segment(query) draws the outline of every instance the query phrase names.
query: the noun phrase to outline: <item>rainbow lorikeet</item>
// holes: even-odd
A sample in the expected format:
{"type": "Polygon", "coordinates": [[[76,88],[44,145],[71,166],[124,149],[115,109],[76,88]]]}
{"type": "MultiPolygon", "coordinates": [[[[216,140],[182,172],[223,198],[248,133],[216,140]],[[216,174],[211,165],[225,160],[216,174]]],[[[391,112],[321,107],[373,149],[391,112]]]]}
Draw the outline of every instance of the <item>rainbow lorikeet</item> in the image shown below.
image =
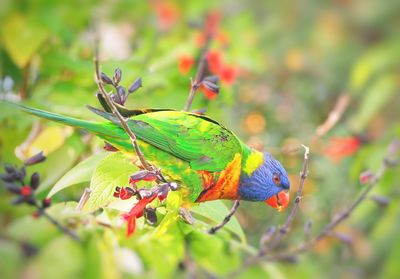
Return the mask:
{"type": "MultiPolygon", "coordinates": [[[[221,199],[256,201],[264,201],[271,206],[278,209],[283,209],[288,205],[290,183],[284,167],[271,154],[257,151],[247,146],[232,132],[215,121],[205,116],[182,111],[155,109],[145,110],[125,110],[125,116],[129,117],[127,123],[138,139],[139,145],[148,161],[162,167],[164,175],[181,185],[185,195],[191,202],[202,202],[221,199]]],[[[18,106],[21,110],[40,117],[90,131],[123,152],[133,153],[134,151],[128,136],[120,126],[118,119],[112,114],[90,107],[92,111],[108,120],[107,122],[95,122],[72,118],[24,106],[18,106]]]]}

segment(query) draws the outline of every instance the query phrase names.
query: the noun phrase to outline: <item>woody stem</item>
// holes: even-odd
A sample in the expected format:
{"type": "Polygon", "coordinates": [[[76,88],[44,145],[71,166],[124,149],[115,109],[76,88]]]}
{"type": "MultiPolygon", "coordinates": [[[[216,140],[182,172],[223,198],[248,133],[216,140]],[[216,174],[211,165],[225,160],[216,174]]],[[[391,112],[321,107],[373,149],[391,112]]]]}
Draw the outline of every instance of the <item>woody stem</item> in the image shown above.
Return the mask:
{"type": "Polygon", "coordinates": [[[199,59],[197,67],[196,74],[194,80],[191,81],[191,86],[188,98],[185,105],[184,110],[185,111],[189,111],[193,101],[196,93],[199,86],[199,82],[203,79],[206,69],[207,61],[206,61],[208,49],[213,38],[212,32],[206,35],[206,41],[200,53],[199,59]]]}
{"type": "Polygon", "coordinates": [[[219,230],[225,226],[230,220],[237,210],[240,204],[240,201],[236,199],[232,207],[229,212],[225,217],[221,223],[215,226],[210,229],[209,229],[208,233],[213,234],[214,234],[219,230]]]}
{"type": "Polygon", "coordinates": [[[143,168],[150,171],[153,171],[153,167],[148,163],[144,157],[144,155],[139,146],[135,135],[129,127],[126,120],[119,112],[114,104],[114,103],[106,92],[100,77],[99,55],[98,46],[97,42],[95,46],[95,51],[94,62],[95,66],[96,82],[100,91],[100,92],[106,101],[108,106],[111,108],[112,112],[118,119],[122,127],[130,138],[132,145],[139,160],[143,168]]]}

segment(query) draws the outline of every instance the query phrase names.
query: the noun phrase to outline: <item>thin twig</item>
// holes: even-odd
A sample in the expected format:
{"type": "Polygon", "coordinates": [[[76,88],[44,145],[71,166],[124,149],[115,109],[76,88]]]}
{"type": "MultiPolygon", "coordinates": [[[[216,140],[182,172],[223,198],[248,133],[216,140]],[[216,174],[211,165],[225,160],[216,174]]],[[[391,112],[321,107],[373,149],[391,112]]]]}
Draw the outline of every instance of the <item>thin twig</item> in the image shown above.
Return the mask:
{"type": "Polygon", "coordinates": [[[236,199],[231,209],[227,215],[225,217],[221,223],[209,229],[208,233],[210,234],[214,234],[219,230],[225,226],[230,220],[237,210],[240,204],[240,201],[236,199]]]}
{"type": "Polygon", "coordinates": [[[90,197],[90,195],[92,191],[90,188],[85,188],[83,193],[79,201],[77,206],[76,207],[77,210],[80,211],[81,211],[85,204],[86,204],[90,197]]]}
{"type": "Polygon", "coordinates": [[[336,124],[340,119],[349,105],[351,100],[350,96],[348,94],[344,93],[338,97],[338,98],[333,109],[329,114],[326,120],[319,126],[317,128],[313,137],[312,142],[314,142],[319,138],[324,135],[336,125],[336,124]]]}
{"type": "Polygon", "coordinates": [[[302,197],[303,193],[304,182],[307,177],[308,173],[308,166],[310,151],[308,147],[304,145],[301,146],[305,149],[304,158],[302,170],[300,174],[300,178],[299,185],[294,204],[285,222],[279,230],[279,232],[269,245],[267,250],[260,254],[261,257],[270,250],[274,249],[280,242],[284,236],[288,231],[298,211],[302,197]]]}
{"type": "Polygon", "coordinates": [[[30,61],[24,66],[23,71],[23,83],[19,93],[21,100],[23,100],[27,99],[28,95],[29,83],[29,76],[31,67],[31,63],[30,61]]]}
{"type": "Polygon", "coordinates": [[[206,71],[207,61],[207,56],[208,50],[214,36],[213,32],[207,32],[206,37],[206,41],[200,53],[199,59],[194,80],[191,80],[191,86],[188,98],[185,105],[184,110],[185,111],[189,111],[200,83],[204,77],[205,71],[206,71]]]}
{"type": "Polygon", "coordinates": [[[192,279],[196,279],[199,278],[199,274],[197,265],[196,264],[192,258],[188,242],[189,241],[185,240],[185,257],[183,261],[182,260],[182,265],[188,276],[188,278],[192,279]]]}
{"type": "Polygon", "coordinates": [[[400,147],[400,143],[397,141],[393,141],[390,145],[388,149],[388,153],[383,160],[379,169],[370,179],[369,185],[364,189],[348,208],[337,215],[312,239],[303,243],[296,248],[285,252],[276,254],[266,258],[266,260],[273,261],[281,260],[296,255],[303,253],[311,249],[314,245],[327,236],[329,236],[336,227],[350,216],[355,209],[364,201],[368,198],[368,194],[375,188],[387,169],[399,163],[398,162],[389,157],[394,156],[400,147]]]}
{"type": "MultiPolygon", "coordinates": [[[[264,256],[270,251],[277,247],[281,241],[288,231],[298,211],[302,197],[303,193],[304,182],[307,177],[308,173],[308,166],[310,151],[308,147],[304,145],[301,146],[305,149],[304,153],[304,157],[302,170],[300,173],[300,178],[299,185],[293,207],[292,208],[286,220],[279,230],[279,233],[274,236],[266,247],[261,247],[257,256],[253,260],[256,261],[260,258],[264,256]]],[[[250,263],[252,260],[249,259],[250,263]]]]}
{"type": "Polygon", "coordinates": [[[28,136],[23,143],[22,143],[18,146],[17,146],[15,151],[17,156],[20,158],[26,158],[30,148],[32,144],[39,135],[43,129],[43,125],[40,121],[35,121],[33,124],[28,136]]]}
{"type": "Polygon", "coordinates": [[[100,91],[102,95],[106,101],[108,106],[111,108],[112,112],[118,119],[122,127],[130,138],[132,145],[141,164],[143,168],[150,171],[154,171],[154,168],[146,160],[137,142],[137,139],[135,135],[129,127],[126,120],[119,112],[111,99],[105,90],[101,78],[100,74],[99,57],[98,42],[96,42],[95,49],[95,55],[94,59],[96,78],[96,82],[100,91]]]}
{"type": "Polygon", "coordinates": [[[243,266],[231,273],[229,277],[234,277],[238,276],[240,272],[264,259],[265,255],[279,245],[279,244],[288,231],[298,211],[299,206],[302,199],[304,183],[307,177],[308,173],[308,164],[310,155],[310,151],[308,147],[304,145],[301,146],[305,149],[302,171],[300,173],[300,178],[299,185],[296,197],[292,208],[286,220],[279,230],[279,234],[275,234],[275,230],[274,228],[266,230],[261,239],[268,239],[268,241],[263,241],[265,245],[261,247],[256,255],[247,259],[244,263],[243,266]]]}
{"type": "Polygon", "coordinates": [[[41,215],[45,217],[47,219],[61,231],[72,238],[73,239],[79,242],[81,241],[80,237],[66,227],[62,225],[55,219],[50,215],[42,208],[38,205],[35,205],[36,209],[37,207],[41,215]]]}

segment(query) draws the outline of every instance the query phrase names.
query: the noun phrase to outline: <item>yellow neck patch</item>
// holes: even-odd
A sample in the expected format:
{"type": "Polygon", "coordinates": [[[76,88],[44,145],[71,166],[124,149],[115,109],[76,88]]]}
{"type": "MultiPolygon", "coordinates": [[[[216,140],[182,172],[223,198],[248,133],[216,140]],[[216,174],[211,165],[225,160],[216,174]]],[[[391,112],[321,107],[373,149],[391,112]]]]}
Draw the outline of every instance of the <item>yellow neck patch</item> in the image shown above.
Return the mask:
{"type": "Polygon", "coordinates": [[[254,151],[250,153],[246,159],[246,161],[243,170],[247,175],[251,175],[263,162],[264,161],[264,157],[263,153],[254,150],[254,151]]]}

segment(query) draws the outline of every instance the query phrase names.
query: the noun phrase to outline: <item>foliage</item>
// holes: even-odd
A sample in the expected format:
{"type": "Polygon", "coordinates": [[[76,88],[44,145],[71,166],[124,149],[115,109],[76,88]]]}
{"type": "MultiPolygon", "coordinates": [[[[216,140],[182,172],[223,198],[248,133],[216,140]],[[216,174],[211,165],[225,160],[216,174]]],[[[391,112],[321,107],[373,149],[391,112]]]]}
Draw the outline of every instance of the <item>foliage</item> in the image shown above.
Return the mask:
{"type": "MultiPolygon", "coordinates": [[[[0,5],[0,98],[80,118],[98,120],[84,105],[96,105],[93,60],[93,25],[99,26],[102,71],[110,73],[120,66],[128,82],[140,76],[144,86],[127,100],[127,107],[155,107],[183,109],[189,92],[190,78],[195,76],[198,57],[204,42],[202,27],[205,15],[209,12],[220,19],[220,26],[206,58],[212,67],[210,73],[221,77],[219,93],[211,85],[202,87],[193,102],[193,109],[207,108],[207,115],[227,126],[253,147],[270,151],[281,160],[290,173],[293,197],[303,157],[293,150],[302,143],[311,147],[310,170],[298,216],[280,249],[294,246],[304,240],[303,223],[312,220],[312,233],[317,232],[364,188],[357,180],[364,170],[376,170],[382,160],[389,142],[400,135],[399,111],[399,61],[398,1],[340,1],[278,2],[246,1],[236,2],[184,1],[118,2],[114,4],[103,1],[38,1],[6,1],[0,5]],[[350,99],[349,104],[334,127],[318,137],[316,131],[334,109],[336,101],[344,95],[350,99]]],[[[283,224],[287,213],[278,214],[263,204],[243,202],[236,217],[215,235],[206,234],[207,229],[221,221],[228,211],[231,202],[221,201],[205,203],[191,209],[196,225],[189,225],[179,216],[180,192],[171,192],[165,202],[155,200],[157,224],[148,224],[142,218],[137,220],[137,230],[130,239],[125,236],[126,225],[120,217],[136,203],[136,199],[121,200],[113,197],[115,186],[129,186],[128,176],[136,171],[129,159],[119,154],[103,151],[103,142],[83,132],[29,117],[0,102],[0,164],[21,165],[24,160],[43,149],[47,159],[44,163],[28,168],[27,178],[35,172],[41,173],[41,183],[34,196],[40,201],[51,196],[53,204],[45,211],[68,229],[77,233],[83,242],[77,243],[44,219],[30,217],[34,210],[25,204],[17,207],[10,204],[11,194],[0,186],[0,210],[0,272],[3,278],[35,277],[46,278],[157,278],[186,277],[192,273],[202,277],[228,275],[258,250],[260,237],[269,225],[283,224]],[[82,212],[75,209],[85,187],[91,187],[92,193],[82,212]]],[[[339,278],[395,278],[400,276],[398,261],[400,247],[398,219],[400,215],[398,183],[400,172],[395,168],[385,174],[374,191],[375,198],[365,202],[332,235],[319,242],[311,252],[300,258],[298,264],[265,262],[242,271],[238,278],[339,278]],[[385,204],[382,198],[390,197],[385,204]]],[[[150,187],[151,182],[139,182],[142,187],[150,187]]]]}

